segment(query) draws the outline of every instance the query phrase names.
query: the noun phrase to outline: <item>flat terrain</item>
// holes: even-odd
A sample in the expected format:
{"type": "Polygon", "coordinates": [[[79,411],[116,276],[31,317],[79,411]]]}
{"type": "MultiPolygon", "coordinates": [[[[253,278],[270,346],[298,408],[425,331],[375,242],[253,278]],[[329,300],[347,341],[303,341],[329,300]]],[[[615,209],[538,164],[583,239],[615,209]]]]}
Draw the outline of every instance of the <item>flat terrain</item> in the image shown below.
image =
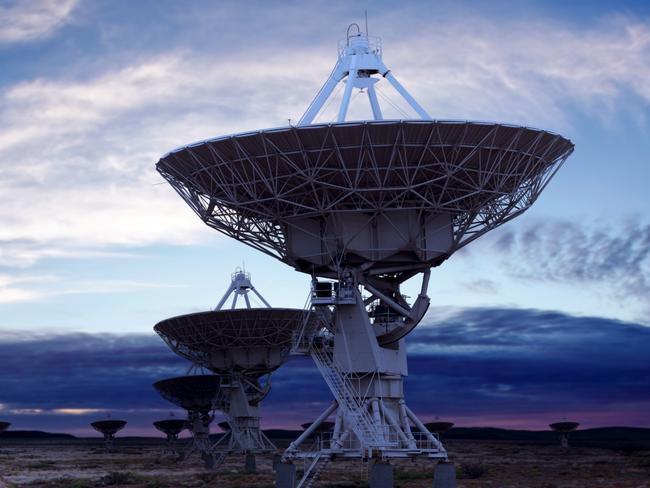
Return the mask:
{"type": "MultiPolygon", "coordinates": [[[[88,440],[64,441],[3,441],[0,447],[0,483],[10,487],[83,488],[110,486],[120,488],[170,488],[213,487],[226,488],[243,487],[272,488],[274,478],[270,459],[259,456],[257,462],[259,475],[243,474],[243,456],[231,457],[213,473],[204,471],[197,456],[180,464],[161,456],[161,444],[151,441],[118,441],[113,452],[107,452],[99,442],[88,440]]],[[[597,448],[574,447],[563,451],[559,446],[497,441],[448,440],[446,445],[458,468],[460,488],[479,487],[508,488],[650,488],[650,452],[630,448],[626,451],[597,448]]],[[[333,462],[317,486],[324,487],[353,488],[367,486],[368,465],[360,462],[333,462]]],[[[396,463],[395,486],[404,488],[431,487],[433,465],[425,461],[396,463]]]]}

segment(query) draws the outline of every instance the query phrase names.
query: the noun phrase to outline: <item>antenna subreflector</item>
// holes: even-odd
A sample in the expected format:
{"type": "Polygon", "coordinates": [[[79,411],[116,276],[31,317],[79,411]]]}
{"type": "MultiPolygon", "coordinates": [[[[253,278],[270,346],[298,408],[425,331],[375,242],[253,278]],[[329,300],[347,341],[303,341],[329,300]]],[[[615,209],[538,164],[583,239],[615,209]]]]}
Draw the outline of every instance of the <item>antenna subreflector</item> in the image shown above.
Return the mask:
{"type": "Polygon", "coordinates": [[[385,78],[416,113],[422,120],[431,120],[430,116],[397,79],[382,61],[382,54],[381,39],[377,37],[371,37],[362,32],[358,24],[354,23],[348,27],[345,41],[339,42],[338,59],[330,76],[302,116],[297,126],[305,126],[311,124],[332,94],[339,82],[345,82],[345,89],[338,113],[337,122],[342,124],[346,119],[353,88],[365,89],[373,114],[374,120],[378,121],[384,118],[377,96],[375,85],[381,77],[385,78]],[[356,33],[351,31],[356,27],[356,33]]]}

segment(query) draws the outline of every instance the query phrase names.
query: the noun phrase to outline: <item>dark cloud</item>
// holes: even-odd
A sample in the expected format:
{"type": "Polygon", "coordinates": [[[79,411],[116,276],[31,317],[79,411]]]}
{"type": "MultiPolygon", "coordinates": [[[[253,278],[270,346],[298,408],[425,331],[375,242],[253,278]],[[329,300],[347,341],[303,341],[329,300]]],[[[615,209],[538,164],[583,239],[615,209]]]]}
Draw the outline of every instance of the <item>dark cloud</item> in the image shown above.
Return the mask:
{"type": "MultiPolygon", "coordinates": [[[[464,422],[520,426],[524,420],[529,425],[570,415],[591,424],[649,425],[645,414],[650,407],[650,361],[647,353],[650,343],[650,327],[601,318],[571,316],[555,312],[513,309],[467,309],[458,311],[432,310],[428,317],[408,338],[410,374],[406,381],[407,402],[425,420],[437,415],[464,422]]],[[[0,403],[6,405],[0,415],[14,421],[17,428],[37,428],[78,432],[97,414],[86,416],[53,415],[51,410],[62,408],[98,408],[119,412],[130,419],[132,426],[144,428],[171,407],[151,389],[151,383],[159,379],[185,373],[188,364],[176,356],[155,336],[135,335],[125,336],[73,334],[66,335],[22,337],[0,333],[0,355],[3,373],[0,385],[0,403]],[[12,414],[12,409],[45,409],[42,415],[12,414]]],[[[271,393],[264,402],[264,426],[294,427],[315,417],[331,400],[331,396],[310,358],[295,358],[273,375],[271,393]]]]}
{"type": "Polygon", "coordinates": [[[609,284],[620,297],[631,296],[645,300],[650,293],[650,225],[631,220],[619,226],[594,228],[567,222],[545,222],[532,227],[526,227],[514,230],[505,230],[493,246],[494,250],[507,254],[506,264],[512,273],[522,278],[558,282],[609,284]]]}

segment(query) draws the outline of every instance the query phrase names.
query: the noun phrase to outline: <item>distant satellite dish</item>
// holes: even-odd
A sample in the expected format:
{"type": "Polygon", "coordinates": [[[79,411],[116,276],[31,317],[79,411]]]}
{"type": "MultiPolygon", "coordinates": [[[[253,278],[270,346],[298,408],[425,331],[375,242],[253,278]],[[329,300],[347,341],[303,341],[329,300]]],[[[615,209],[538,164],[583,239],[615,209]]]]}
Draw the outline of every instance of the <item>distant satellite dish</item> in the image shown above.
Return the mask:
{"type": "Polygon", "coordinates": [[[548,426],[552,429],[560,434],[560,441],[563,448],[569,448],[568,435],[569,433],[576,430],[580,423],[563,421],[561,422],[553,423],[548,426]]]}
{"type": "Polygon", "coordinates": [[[1,421],[0,424],[0,432],[3,432],[8,429],[11,425],[11,423],[9,422],[1,421]]]}
{"type": "Polygon", "coordinates": [[[439,439],[448,431],[454,426],[454,423],[450,422],[439,421],[436,421],[425,424],[425,425],[429,430],[437,435],[439,439]]]}
{"type": "Polygon", "coordinates": [[[115,434],[121,430],[126,426],[127,422],[122,420],[106,419],[108,420],[104,420],[96,421],[91,423],[92,428],[102,434],[104,438],[106,448],[112,448],[115,434]]]}

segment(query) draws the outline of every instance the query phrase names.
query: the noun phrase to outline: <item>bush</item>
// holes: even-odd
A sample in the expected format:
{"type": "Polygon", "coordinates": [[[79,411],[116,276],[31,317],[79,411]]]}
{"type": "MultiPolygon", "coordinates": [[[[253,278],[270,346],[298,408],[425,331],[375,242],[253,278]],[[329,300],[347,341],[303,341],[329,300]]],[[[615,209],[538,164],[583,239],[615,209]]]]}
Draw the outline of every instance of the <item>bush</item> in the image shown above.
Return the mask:
{"type": "Polygon", "coordinates": [[[117,485],[136,482],[137,480],[133,474],[129,472],[111,472],[100,479],[101,486],[106,486],[117,485]]]}
{"type": "Polygon", "coordinates": [[[483,464],[479,463],[464,463],[466,464],[461,464],[457,471],[457,477],[460,479],[477,479],[482,477],[487,472],[487,468],[483,464]]]}

